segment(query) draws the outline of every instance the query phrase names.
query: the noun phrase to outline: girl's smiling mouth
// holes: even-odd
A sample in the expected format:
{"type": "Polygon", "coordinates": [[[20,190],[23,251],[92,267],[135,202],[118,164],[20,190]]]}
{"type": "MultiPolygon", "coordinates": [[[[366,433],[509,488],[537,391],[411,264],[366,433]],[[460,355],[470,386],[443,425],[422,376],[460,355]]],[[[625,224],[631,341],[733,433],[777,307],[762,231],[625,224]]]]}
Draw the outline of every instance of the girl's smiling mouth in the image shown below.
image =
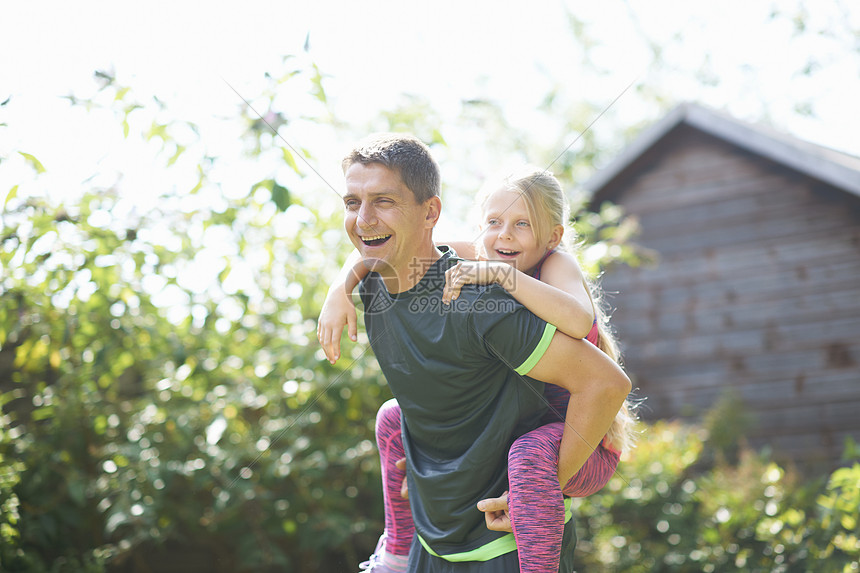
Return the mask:
{"type": "Polygon", "coordinates": [[[496,253],[500,256],[504,258],[511,258],[516,256],[520,254],[521,251],[505,250],[500,249],[496,249],[496,253]]]}

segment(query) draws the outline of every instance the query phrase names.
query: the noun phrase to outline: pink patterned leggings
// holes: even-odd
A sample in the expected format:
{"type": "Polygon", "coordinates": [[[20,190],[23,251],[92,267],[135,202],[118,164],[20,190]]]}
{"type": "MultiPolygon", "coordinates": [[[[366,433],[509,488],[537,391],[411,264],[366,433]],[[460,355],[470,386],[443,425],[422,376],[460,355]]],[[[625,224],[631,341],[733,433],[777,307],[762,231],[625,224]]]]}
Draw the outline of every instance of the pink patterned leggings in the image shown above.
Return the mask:
{"type": "MultiPolygon", "coordinates": [[[[564,519],[563,495],[571,497],[585,497],[600,490],[611,478],[619,461],[620,453],[608,447],[604,439],[577,474],[573,476],[564,489],[560,491],[557,477],[559,449],[564,426],[562,422],[551,422],[539,427],[517,439],[511,447],[508,458],[510,489],[508,499],[512,526],[517,542],[521,573],[558,572],[563,533],[564,519]]],[[[409,501],[402,498],[400,493],[405,471],[396,468],[395,463],[404,456],[401,429],[401,410],[395,399],[384,403],[377,414],[376,435],[381,459],[385,517],[386,551],[401,556],[407,555],[414,533],[409,501]]]]}

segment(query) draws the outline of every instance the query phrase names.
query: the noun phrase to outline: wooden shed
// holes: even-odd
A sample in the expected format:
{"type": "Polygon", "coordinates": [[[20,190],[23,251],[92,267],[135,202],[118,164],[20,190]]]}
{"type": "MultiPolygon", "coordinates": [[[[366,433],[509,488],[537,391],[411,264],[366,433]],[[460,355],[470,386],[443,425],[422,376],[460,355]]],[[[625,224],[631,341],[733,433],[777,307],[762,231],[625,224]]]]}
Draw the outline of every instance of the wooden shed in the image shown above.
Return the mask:
{"type": "Polygon", "coordinates": [[[638,219],[642,231],[636,242],[658,254],[656,265],[636,268],[620,266],[609,269],[602,283],[614,309],[612,321],[621,341],[625,365],[646,405],[642,413],[644,419],[671,418],[697,419],[731,389],[742,403],[752,425],[746,433],[752,447],[771,446],[777,458],[814,471],[826,471],[838,464],[847,435],[860,443],[860,159],[757,126],[750,125],[694,104],[682,104],[644,132],[613,161],[584,184],[596,204],[609,199],[638,219]]]}

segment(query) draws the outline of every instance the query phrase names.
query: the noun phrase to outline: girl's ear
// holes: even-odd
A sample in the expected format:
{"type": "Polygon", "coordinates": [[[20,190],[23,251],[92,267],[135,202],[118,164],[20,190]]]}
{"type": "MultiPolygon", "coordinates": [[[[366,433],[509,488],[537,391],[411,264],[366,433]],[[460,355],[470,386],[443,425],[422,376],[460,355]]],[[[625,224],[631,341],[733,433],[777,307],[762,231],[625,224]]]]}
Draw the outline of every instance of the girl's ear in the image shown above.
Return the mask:
{"type": "Polygon", "coordinates": [[[555,249],[560,244],[563,237],[564,231],[564,226],[560,225],[555,225],[551,232],[547,247],[548,250],[555,249]]]}

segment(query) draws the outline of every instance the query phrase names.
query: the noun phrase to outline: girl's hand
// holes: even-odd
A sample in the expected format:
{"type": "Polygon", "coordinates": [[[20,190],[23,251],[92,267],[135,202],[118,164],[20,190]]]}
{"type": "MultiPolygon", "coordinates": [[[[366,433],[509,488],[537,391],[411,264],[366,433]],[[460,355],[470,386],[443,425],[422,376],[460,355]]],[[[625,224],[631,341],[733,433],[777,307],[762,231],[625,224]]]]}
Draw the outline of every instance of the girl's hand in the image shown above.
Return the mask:
{"type": "Polygon", "coordinates": [[[500,261],[477,261],[463,260],[445,272],[446,282],[442,297],[443,303],[447,304],[458,298],[462,286],[468,284],[487,284],[498,283],[508,291],[513,286],[516,269],[512,266],[500,261]]]}
{"type": "Polygon", "coordinates": [[[317,337],[330,363],[334,364],[340,357],[340,341],[344,326],[347,326],[348,336],[354,343],[357,339],[357,313],[351,297],[342,286],[333,286],[329,291],[323,305],[318,322],[317,337]]]}

